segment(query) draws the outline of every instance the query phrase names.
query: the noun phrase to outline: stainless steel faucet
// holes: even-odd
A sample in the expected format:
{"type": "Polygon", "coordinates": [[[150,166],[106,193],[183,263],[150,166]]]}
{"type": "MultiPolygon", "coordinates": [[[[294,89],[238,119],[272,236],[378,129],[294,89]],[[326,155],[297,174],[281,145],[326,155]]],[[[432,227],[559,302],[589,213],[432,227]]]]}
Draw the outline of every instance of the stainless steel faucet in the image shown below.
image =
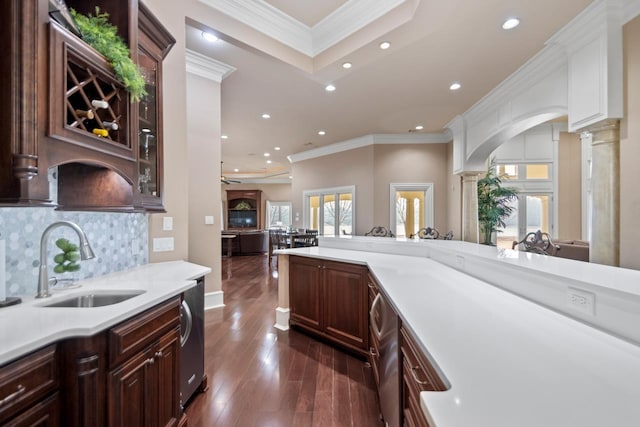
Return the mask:
{"type": "Polygon", "coordinates": [[[80,241],[79,251],[81,260],[86,260],[94,258],[95,256],[91,248],[85,233],[78,225],[70,221],[57,221],[48,226],[44,231],[41,238],[40,257],[40,265],[38,286],[36,298],[43,298],[51,296],[49,289],[47,265],[47,249],[49,236],[54,229],[63,226],[67,226],[74,230],[78,236],[80,241]]]}

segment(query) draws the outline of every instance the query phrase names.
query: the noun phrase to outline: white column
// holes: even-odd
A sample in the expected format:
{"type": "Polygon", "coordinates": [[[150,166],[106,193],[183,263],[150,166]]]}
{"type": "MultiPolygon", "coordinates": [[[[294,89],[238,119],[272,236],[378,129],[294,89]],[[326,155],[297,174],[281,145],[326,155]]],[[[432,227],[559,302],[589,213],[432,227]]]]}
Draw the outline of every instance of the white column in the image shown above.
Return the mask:
{"type": "Polygon", "coordinates": [[[604,120],[585,129],[592,134],[592,170],[591,183],[592,197],[591,222],[590,262],[615,266],[619,266],[619,254],[620,238],[619,234],[620,184],[619,178],[620,168],[619,150],[620,140],[618,120],[604,120]]]}
{"type": "Polygon", "coordinates": [[[478,243],[479,241],[478,205],[477,187],[478,177],[479,174],[475,172],[462,173],[462,240],[467,242],[478,243]]]}

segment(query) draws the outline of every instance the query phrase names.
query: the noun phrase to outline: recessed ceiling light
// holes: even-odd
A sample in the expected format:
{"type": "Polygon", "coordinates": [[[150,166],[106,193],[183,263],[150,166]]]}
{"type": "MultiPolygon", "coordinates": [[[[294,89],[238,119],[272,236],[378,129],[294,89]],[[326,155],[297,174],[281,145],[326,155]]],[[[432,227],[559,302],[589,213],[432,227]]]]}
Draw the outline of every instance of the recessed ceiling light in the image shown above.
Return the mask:
{"type": "Polygon", "coordinates": [[[218,40],[218,37],[211,33],[202,31],[202,36],[206,41],[210,42],[214,42],[218,40]]]}
{"type": "Polygon", "coordinates": [[[449,89],[453,91],[457,90],[461,88],[461,84],[456,82],[455,82],[450,85],[449,89]]]}
{"type": "Polygon", "coordinates": [[[239,170],[240,169],[236,168],[232,170],[235,172],[239,172],[239,170]]]}
{"type": "Polygon", "coordinates": [[[384,50],[388,49],[391,45],[391,43],[387,41],[383,41],[385,42],[381,42],[379,46],[380,48],[380,49],[384,50]]]}
{"type": "Polygon", "coordinates": [[[264,157],[269,157],[270,155],[270,153],[266,152],[264,153],[264,157]]]}
{"type": "Polygon", "coordinates": [[[508,19],[502,24],[502,28],[506,30],[509,30],[514,28],[518,26],[520,22],[521,21],[517,18],[513,17],[508,19]]]}
{"type": "Polygon", "coordinates": [[[267,160],[266,162],[267,164],[271,164],[273,162],[271,160],[267,160]]]}
{"type": "Polygon", "coordinates": [[[422,125],[417,125],[415,128],[415,130],[423,130],[424,128],[424,126],[422,125]]]}
{"type": "Polygon", "coordinates": [[[324,136],[325,134],[326,136],[326,131],[322,130],[320,130],[319,132],[318,130],[318,135],[324,136]]]}
{"type": "Polygon", "coordinates": [[[221,135],[221,139],[228,139],[228,136],[226,135],[221,135]]]}
{"type": "Polygon", "coordinates": [[[270,114],[266,113],[264,113],[260,116],[264,119],[269,119],[271,118],[270,114]]]}
{"type": "Polygon", "coordinates": [[[274,150],[278,151],[281,150],[281,147],[277,147],[279,146],[275,147],[274,146],[274,150]]]}
{"type": "Polygon", "coordinates": [[[336,89],[336,87],[332,84],[328,84],[325,88],[326,91],[331,92],[335,91],[336,89]]]}
{"type": "Polygon", "coordinates": [[[342,66],[344,69],[348,69],[352,68],[352,63],[350,62],[344,62],[342,65],[342,66]]]}

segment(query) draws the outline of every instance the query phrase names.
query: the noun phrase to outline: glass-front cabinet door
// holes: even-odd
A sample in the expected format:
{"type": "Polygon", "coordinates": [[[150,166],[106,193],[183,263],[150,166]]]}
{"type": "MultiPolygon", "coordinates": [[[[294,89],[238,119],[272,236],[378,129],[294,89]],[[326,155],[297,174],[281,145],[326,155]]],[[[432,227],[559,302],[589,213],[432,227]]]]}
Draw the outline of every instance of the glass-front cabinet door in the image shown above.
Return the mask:
{"type": "Polygon", "coordinates": [[[141,47],[138,53],[140,71],[146,82],[145,87],[147,94],[139,101],[138,149],[138,188],[143,196],[144,206],[162,204],[162,191],[159,171],[162,163],[161,138],[159,134],[157,92],[158,86],[158,62],[141,47]],[[154,199],[159,199],[155,204],[154,199]]]}
{"type": "Polygon", "coordinates": [[[139,8],[138,63],[142,75],[145,80],[145,88],[147,93],[138,104],[138,125],[136,137],[138,144],[138,167],[137,188],[140,194],[143,208],[150,211],[164,211],[163,200],[163,163],[162,82],[162,61],[175,42],[173,38],[150,13],[146,7],[140,3],[139,8]]]}

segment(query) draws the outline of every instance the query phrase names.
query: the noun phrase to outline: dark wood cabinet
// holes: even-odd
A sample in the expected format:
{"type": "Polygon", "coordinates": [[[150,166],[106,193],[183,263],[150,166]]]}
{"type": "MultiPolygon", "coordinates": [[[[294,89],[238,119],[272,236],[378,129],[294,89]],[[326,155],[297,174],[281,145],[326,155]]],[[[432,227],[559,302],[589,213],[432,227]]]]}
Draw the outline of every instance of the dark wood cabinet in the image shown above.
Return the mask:
{"type": "Polygon", "coordinates": [[[110,368],[107,393],[109,426],[131,425],[150,426],[168,426],[177,425],[182,415],[179,399],[180,306],[180,298],[175,298],[111,329],[109,333],[109,357],[113,366],[110,368]]]}
{"type": "Polygon", "coordinates": [[[48,17],[49,0],[8,0],[0,19],[0,46],[8,59],[0,64],[0,73],[8,78],[0,79],[0,205],[56,206],[60,209],[113,211],[162,210],[162,183],[161,62],[175,41],[138,0],[98,0],[88,3],[81,0],[66,0],[67,6],[83,13],[95,13],[96,6],[110,15],[109,19],[131,50],[135,62],[143,61],[143,72],[150,61],[156,64],[147,88],[155,120],[146,125],[138,122],[138,103],[131,103],[130,97],[104,57],[75,35],[48,17]],[[140,170],[144,176],[148,167],[139,165],[139,132],[144,128],[153,131],[153,152],[149,157],[149,180],[144,193],[140,191],[140,170]],[[51,199],[49,177],[50,170],[57,179],[57,201],[51,199]]]}
{"type": "Polygon", "coordinates": [[[368,355],[368,294],[366,282],[367,268],[359,265],[295,256],[291,256],[289,266],[290,323],[317,334],[364,356],[368,355]]]}
{"type": "Polygon", "coordinates": [[[60,426],[60,409],[58,393],[59,381],[56,346],[52,345],[24,357],[19,360],[0,368],[0,425],[7,426],[60,426]]]}
{"type": "Polygon", "coordinates": [[[227,212],[226,224],[228,230],[256,230],[261,228],[262,221],[261,214],[261,205],[262,203],[260,190],[227,190],[227,212]]]}
{"type": "Polygon", "coordinates": [[[402,358],[402,410],[405,426],[430,427],[420,405],[420,392],[425,391],[445,391],[447,387],[432,364],[418,345],[416,340],[404,324],[400,329],[400,346],[402,358]]]}
{"type": "Polygon", "coordinates": [[[140,352],[121,366],[112,371],[109,375],[109,411],[109,426],[115,426],[135,425],[140,426],[166,426],[177,425],[180,418],[177,378],[179,342],[180,337],[179,330],[173,330],[161,338],[158,343],[151,346],[140,352]]]}
{"type": "Polygon", "coordinates": [[[137,54],[139,66],[146,83],[145,87],[147,94],[137,105],[137,110],[134,114],[138,123],[130,137],[138,140],[137,187],[142,199],[142,205],[146,210],[155,211],[164,211],[163,200],[163,131],[162,62],[176,41],[172,36],[150,12],[145,5],[140,2],[138,24],[139,29],[137,54]]]}

